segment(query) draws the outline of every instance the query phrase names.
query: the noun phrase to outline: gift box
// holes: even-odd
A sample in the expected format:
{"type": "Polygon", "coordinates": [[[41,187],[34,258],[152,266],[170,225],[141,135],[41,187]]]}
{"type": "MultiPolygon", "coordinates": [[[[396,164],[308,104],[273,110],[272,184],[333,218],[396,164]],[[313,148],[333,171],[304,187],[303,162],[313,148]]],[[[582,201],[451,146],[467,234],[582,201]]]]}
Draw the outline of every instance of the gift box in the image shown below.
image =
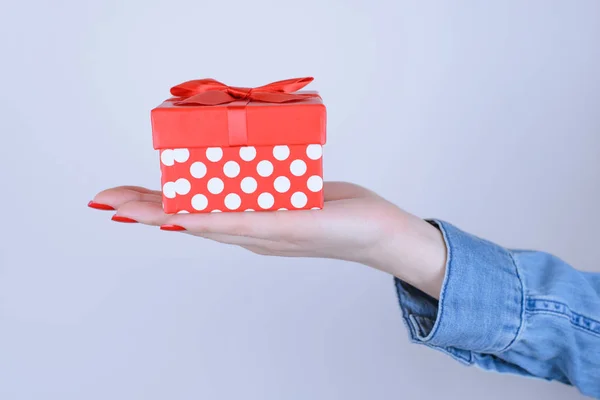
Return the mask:
{"type": "Polygon", "coordinates": [[[313,78],[295,78],[253,88],[232,87],[212,79],[191,80],[171,88],[172,97],[151,111],[153,146],[160,154],[161,182],[164,213],[195,213],[321,209],[323,205],[322,147],[326,141],[326,109],[317,91],[301,91],[313,78]]]}

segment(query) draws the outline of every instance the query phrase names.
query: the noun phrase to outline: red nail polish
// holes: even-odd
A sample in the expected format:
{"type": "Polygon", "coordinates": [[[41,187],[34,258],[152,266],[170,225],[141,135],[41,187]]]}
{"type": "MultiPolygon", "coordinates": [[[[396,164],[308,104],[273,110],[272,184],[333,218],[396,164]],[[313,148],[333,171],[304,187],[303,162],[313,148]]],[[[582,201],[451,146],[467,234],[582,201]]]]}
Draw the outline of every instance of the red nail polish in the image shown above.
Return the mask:
{"type": "Polygon", "coordinates": [[[117,215],[113,215],[113,216],[111,219],[112,221],[124,223],[136,223],[139,222],[135,220],[130,218],[117,215]]]}
{"type": "Polygon", "coordinates": [[[99,210],[116,210],[111,206],[99,203],[93,202],[95,201],[91,201],[88,203],[88,207],[99,210]]]}
{"type": "Polygon", "coordinates": [[[160,229],[166,231],[183,231],[187,230],[183,227],[176,225],[164,225],[160,226],[160,229]]]}

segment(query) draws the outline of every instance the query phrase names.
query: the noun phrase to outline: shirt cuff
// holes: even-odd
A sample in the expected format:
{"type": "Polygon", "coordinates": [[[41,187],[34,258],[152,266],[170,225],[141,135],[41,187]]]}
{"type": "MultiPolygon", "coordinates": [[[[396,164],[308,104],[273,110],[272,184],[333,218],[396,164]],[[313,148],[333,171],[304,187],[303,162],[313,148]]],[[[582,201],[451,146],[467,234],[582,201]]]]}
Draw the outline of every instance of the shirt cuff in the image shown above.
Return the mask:
{"type": "Polygon", "coordinates": [[[460,361],[468,364],[472,364],[472,352],[493,354],[507,350],[516,338],[522,324],[524,309],[524,294],[522,282],[516,265],[509,251],[499,246],[464,232],[446,222],[435,220],[429,222],[438,227],[442,233],[447,247],[447,259],[446,270],[439,301],[396,278],[395,283],[403,317],[412,341],[444,351],[460,361]]]}

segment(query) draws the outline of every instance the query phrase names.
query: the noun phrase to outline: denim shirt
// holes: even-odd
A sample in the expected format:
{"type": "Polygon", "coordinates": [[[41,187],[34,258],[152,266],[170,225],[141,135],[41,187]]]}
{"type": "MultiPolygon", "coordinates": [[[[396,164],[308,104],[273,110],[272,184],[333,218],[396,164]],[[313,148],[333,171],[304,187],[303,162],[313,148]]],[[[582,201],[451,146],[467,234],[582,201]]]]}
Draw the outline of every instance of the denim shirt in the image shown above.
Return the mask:
{"type": "Polygon", "coordinates": [[[448,250],[446,273],[439,301],[397,279],[395,281],[402,312],[411,340],[443,352],[467,365],[477,365],[483,369],[557,381],[577,387],[582,394],[600,398],[600,275],[578,271],[561,260],[547,253],[521,250],[510,250],[468,234],[443,221],[429,221],[442,231],[448,250]]]}

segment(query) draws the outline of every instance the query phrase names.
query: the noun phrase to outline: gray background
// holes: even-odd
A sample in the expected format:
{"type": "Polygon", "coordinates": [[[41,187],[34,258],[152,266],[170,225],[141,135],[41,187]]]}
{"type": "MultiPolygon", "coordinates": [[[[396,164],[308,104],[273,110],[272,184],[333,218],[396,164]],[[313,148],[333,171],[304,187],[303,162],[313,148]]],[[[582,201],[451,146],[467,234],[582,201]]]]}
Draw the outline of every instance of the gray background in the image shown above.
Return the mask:
{"type": "Polygon", "coordinates": [[[578,399],[576,391],[562,385],[485,372],[461,366],[443,355],[408,342],[389,275],[362,266],[326,260],[262,258],[239,249],[142,226],[116,224],[109,220],[111,214],[87,209],[87,201],[100,189],[122,183],[159,187],[159,161],[151,145],[149,110],[167,97],[169,87],[187,79],[213,77],[235,85],[257,85],[288,77],[312,75],[329,108],[329,140],[325,155],[326,179],[363,183],[408,210],[424,217],[436,216],[504,245],[548,250],[584,269],[600,271],[597,227],[600,222],[600,1],[593,1],[303,1],[125,1],[38,0],[3,2],[0,11],[1,206],[4,211],[0,247],[0,399],[380,399],[413,398],[490,399],[578,399]]]}

